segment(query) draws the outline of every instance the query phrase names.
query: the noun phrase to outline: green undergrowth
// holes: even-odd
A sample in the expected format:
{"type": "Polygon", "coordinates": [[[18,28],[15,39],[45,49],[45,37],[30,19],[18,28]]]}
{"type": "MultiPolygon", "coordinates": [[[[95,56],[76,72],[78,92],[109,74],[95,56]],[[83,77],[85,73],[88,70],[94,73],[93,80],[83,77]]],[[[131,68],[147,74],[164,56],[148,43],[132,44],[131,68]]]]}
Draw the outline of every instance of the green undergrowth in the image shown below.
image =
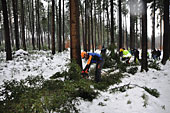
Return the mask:
{"type": "Polygon", "coordinates": [[[85,79],[81,78],[80,74],[81,70],[79,66],[74,62],[67,65],[69,69],[62,72],[58,72],[56,73],[48,79],[45,79],[41,76],[29,76],[25,79],[18,81],[17,80],[5,81],[3,85],[1,87],[0,85],[1,90],[0,95],[0,112],[3,113],[34,113],[55,112],[67,113],[74,112],[79,112],[79,111],[76,107],[79,103],[79,98],[80,98],[86,101],[93,101],[99,94],[99,90],[103,91],[108,89],[109,86],[115,84],[119,84],[124,76],[124,75],[119,72],[120,73],[110,74],[106,75],[108,76],[102,76],[101,81],[102,82],[96,83],[93,78],[94,76],[93,72],[90,76],[89,79],[85,79]]]}
{"type": "Polygon", "coordinates": [[[150,59],[148,66],[150,68],[158,70],[161,70],[160,65],[155,59],[155,61],[151,60],[150,59]]]}
{"type": "Polygon", "coordinates": [[[129,68],[127,72],[133,75],[136,73],[137,73],[138,69],[138,67],[131,67],[130,70],[129,68]]]}
{"type": "Polygon", "coordinates": [[[101,80],[102,81],[96,84],[94,84],[94,87],[99,90],[104,91],[108,89],[110,85],[118,84],[122,82],[121,80],[124,76],[122,73],[118,72],[119,73],[110,74],[107,76],[103,76],[101,80]]]}
{"type": "MultiPolygon", "coordinates": [[[[79,103],[80,98],[86,101],[93,101],[100,93],[98,92],[108,90],[109,86],[121,83],[121,79],[128,75],[122,74],[125,72],[133,74],[137,72],[138,68],[136,67],[127,68],[131,65],[120,62],[120,59],[116,53],[112,52],[105,55],[105,63],[104,68],[110,68],[106,75],[102,75],[101,80],[98,84],[94,80],[95,72],[95,68],[91,69],[90,68],[89,79],[81,78],[81,68],[74,62],[67,64],[67,69],[62,72],[57,72],[48,79],[44,79],[42,76],[38,76],[34,77],[33,76],[29,76],[25,79],[18,81],[17,80],[5,81],[2,86],[0,86],[1,90],[0,95],[0,113],[33,113],[58,112],[63,113],[78,112],[80,111],[76,107],[79,103]],[[115,70],[120,70],[117,72],[112,74],[115,70]]],[[[131,87],[125,86],[121,86],[123,87],[111,90],[114,92],[119,91],[124,92],[131,87]]],[[[145,88],[146,91],[154,95],[158,96],[155,90],[145,88]]],[[[115,48],[111,48],[112,51],[115,48]]]]}
{"type": "Polygon", "coordinates": [[[147,88],[149,87],[143,87],[144,90],[153,96],[157,98],[161,95],[160,94],[157,89],[147,88]]]}
{"type": "Polygon", "coordinates": [[[36,77],[27,77],[26,79],[19,81],[13,80],[4,82],[4,85],[1,86],[2,90],[0,94],[1,98],[0,103],[0,112],[3,113],[34,113],[55,112],[72,112],[70,111],[78,112],[78,110],[75,106],[79,103],[78,101],[78,97],[83,99],[84,100],[91,101],[98,96],[98,92],[94,90],[91,86],[91,81],[86,80],[82,79],[78,81],[64,80],[66,81],[56,80],[45,80],[42,76],[38,76],[36,77]]]}
{"type": "Polygon", "coordinates": [[[119,57],[118,53],[115,52],[115,47],[113,46],[111,46],[107,49],[111,52],[106,53],[104,56],[105,62],[103,68],[113,68],[111,69],[115,68],[114,69],[113,71],[117,69],[118,69],[120,73],[128,72],[129,73],[134,75],[137,71],[138,69],[139,68],[135,67],[134,66],[138,66],[139,64],[134,63],[130,64],[121,62],[120,59],[120,55],[119,57]],[[129,69],[126,68],[130,66],[133,66],[133,67],[129,69]]]}
{"type": "Polygon", "coordinates": [[[115,47],[113,46],[111,46],[108,48],[109,52],[104,55],[103,56],[104,60],[105,58],[105,64],[104,62],[103,68],[111,68],[115,66],[116,66],[116,63],[117,65],[120,61],[120,57],[119,56],[115,51],[115,47]]]}
{"type": "Polygon", "coordinates": [[[113,88],[109,90],[111,94],[112,93],[119,92],[124,92],[128,90],[128,89],[132,89],[136,87],[138,87],[144,89],[146,92],[155,97],[158,98],[160,95],[159,91],[156,89],[149,88],[145,86],[141,87],[141,86],[134,84],[132,84],[128,83],[130,84],[125,84],[125,85],[113,88]]]}

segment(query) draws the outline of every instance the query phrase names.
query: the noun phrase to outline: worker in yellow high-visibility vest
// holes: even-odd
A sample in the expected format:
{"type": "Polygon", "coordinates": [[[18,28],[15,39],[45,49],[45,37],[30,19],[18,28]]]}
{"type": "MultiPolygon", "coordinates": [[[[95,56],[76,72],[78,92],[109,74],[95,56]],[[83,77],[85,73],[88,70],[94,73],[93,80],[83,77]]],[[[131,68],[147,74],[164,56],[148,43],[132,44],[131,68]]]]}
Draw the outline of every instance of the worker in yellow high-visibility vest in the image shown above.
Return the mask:
{"type": "Polygon", "coordinates": [[[121,48],[120,51],[121,54],[122,52],[122,61],[126,61],[126,63],[129,63],[130,58],[132,57],[131,53],[127,50],[126,50],[123,48],[121,48]]]}

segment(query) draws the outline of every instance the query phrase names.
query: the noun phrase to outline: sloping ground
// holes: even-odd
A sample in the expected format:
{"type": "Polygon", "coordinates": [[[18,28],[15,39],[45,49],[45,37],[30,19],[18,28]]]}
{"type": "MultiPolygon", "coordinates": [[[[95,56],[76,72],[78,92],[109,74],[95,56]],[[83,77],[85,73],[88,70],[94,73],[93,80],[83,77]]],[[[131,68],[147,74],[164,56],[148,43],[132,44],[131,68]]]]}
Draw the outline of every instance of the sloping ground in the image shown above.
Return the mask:
{"type": "Polygon", "coordinates": [[[169,89],[170,85],[170,63],[169,60],[165,66],[161,65],[161,70],[159,71],[150,68],[148,72],[139,72],[134,75],[130,75],[129,77],[123,78],[122,83],[118,85],[111,86],[107,92],[101,92],[101,96],[96,99],[95,99],[91,102],[89,102],[81,100],[81,104],[77,108],[81,109],[81,113],[132,113],[169,113],[170,109],[170,99],[169,101],[170,91],[169,89]],[[127,85],[127,84],[131,84],[129,85],[134,87],[130,89],[129,89],[122,93],[122,92],[111,93],[111,89],[122,86],[127,85]],[[140,87],[146,87],[150,88],[155,89],[160,93],[160,96],[157,98],[149,93],[147,92],[142,88],[140,87]],[[138,86],[139,87],[135,87],[133,86],[138,86]]]}
{"type": "MultiPolygon", "coordinates": [[[[150,68],[148,72],[140,72],[140,66],[138,72],[134,75],[127,76],[122,79],[122,83],[112,86],[105,92],[100,92],[100,96],[96,99],[91,102],[82,100],[80,98],[80,105],[76,107],[80,110],[81,113],[103,113],[101,112],[108,113],[169,113],[170,109],[170,99],[169,101],[170,91],[169,89],[170,85],[170,62],[169,60],[165,66],[161,65],[161,70],[159,71],[150,68]],[[160,96],[157,98],[146,91],[141,87],[145,87],[155,89],[159,92],[160,96]],[[122,92],[117,92],[113,93],[112,90],[118,87],[125,86],[128,85],[132,87],[122,92]]],[[[3,80],[7,80],[16,79],[18,80],[23,79],[30,75],[36,76],[37,75],[41,75],[48,79],[51,76],[55,73],[67,69],[65,64],[69,62],[70,51],[65,51],[62,53],[58,53],[53,56],[50,52],[40,51],[35,51],[32,53],[28,53],[22,50],[18,50],[14,55],[14,60],[6,62],[5,59],[5,53],[0,52],[0,85],[3,84],[3,80]]],[[[123,73],[126,74],[128,73],[123,73]]]]}
{"type": "Polygon", "coordinates": [[[69,61],[70,57],[70,53],[69,51],[65,51],[61,53],[58,53],[53,56],[50,51],[34,51],[31,53],[26,52],[22,50],[19,50],[14,53],[13,52],[13,57],[14,57],[12,61],[5,61],[5,54],[4,52],[0,52],[0,86],[3,82],[3,80],[5,80],[18,79],[16,80],[24,79],[28,76],[34,76],[41,75],[45,78],[49,78],[49,77],[57,72],[59,72],[66,69],[66,66],[65,66],[69,61]]]}

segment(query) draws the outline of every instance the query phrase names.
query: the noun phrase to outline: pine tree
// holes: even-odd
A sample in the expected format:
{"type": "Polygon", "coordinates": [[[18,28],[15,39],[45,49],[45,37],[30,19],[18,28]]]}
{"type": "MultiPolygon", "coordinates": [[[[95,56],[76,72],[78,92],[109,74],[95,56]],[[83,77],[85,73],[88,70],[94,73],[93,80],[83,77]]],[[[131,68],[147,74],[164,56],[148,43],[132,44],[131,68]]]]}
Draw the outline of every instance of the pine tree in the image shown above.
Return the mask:
{"type": "Polygon", "coordinates": [[[80,6],[77,4],[79,3],[78,0],[70,0],[70,28],[71,44],[71,57],[72,61],[75,60],[76,60],[77,64],[79,64],[79,65],[82,69],[82,63],[80,53],[81,55],[80,41],[79,26],[79,7],[76,6],[80,6]]]}
{"type": "Polygon", "coordinates": [[[162,64],[164,64],[165,65],[167,60],[169,59],[169,50],[170,52],[169,47],[169,39],[170,41],[169,37],[170,39],[169,32],[169,0],[164,0],[164,32],[163,47],[163,55],[162,64]]]}
{"type": "Polygon", "coordinates": [[[2,4],[3,16],[3,20],[5,21],[3,21],[5,32],[5,46],[6,56],[6,60],[12,60],[12,54],[11,45],[9,31],[9,25],[8,16],[7,5],[6,0],[1,0],[1,2],[3,5],[2,4]]]}
{"type": "Polygon", "coordinates": [[[148,71],[148,67],[147,54],[147,4],[146,0],[143,0],[143,7],[144,11],[143,9],[142,20],[142,60],[141,67],[141,71],[146,70],[144,71],[148,71]]]}
{"type": "Polygon", "coordinates": [[[51,39],[52,43],[51,41],[52,45],[52,53],[54,56],[55,52],[55,21],[54,23],[55,14],[54,16],[55,12],[54,9],[55,1],[56,0],[52,0],[52,26],[51,39]]]}

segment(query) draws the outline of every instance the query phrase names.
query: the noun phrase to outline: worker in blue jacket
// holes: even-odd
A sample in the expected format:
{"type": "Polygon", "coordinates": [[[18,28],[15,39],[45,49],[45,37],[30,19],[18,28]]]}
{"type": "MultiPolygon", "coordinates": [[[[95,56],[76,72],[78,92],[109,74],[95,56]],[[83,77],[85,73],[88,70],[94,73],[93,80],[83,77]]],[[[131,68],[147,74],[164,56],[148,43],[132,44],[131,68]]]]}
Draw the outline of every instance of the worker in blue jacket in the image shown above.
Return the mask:
{"type": "Polygon", "coordinates": [[[81,74],[83,77],[88,77],[88,75],[89,69],[92,63],[96,63],[95,79],[96,82],[99,82],[101,79],[101,70],[103,66],[104,62],[104,60],[100,54],[94,53],[88,53],[84,51],[84,52],[81,53],[82,60],[83,59],[87,60],[87,63],[81,74]]]}

